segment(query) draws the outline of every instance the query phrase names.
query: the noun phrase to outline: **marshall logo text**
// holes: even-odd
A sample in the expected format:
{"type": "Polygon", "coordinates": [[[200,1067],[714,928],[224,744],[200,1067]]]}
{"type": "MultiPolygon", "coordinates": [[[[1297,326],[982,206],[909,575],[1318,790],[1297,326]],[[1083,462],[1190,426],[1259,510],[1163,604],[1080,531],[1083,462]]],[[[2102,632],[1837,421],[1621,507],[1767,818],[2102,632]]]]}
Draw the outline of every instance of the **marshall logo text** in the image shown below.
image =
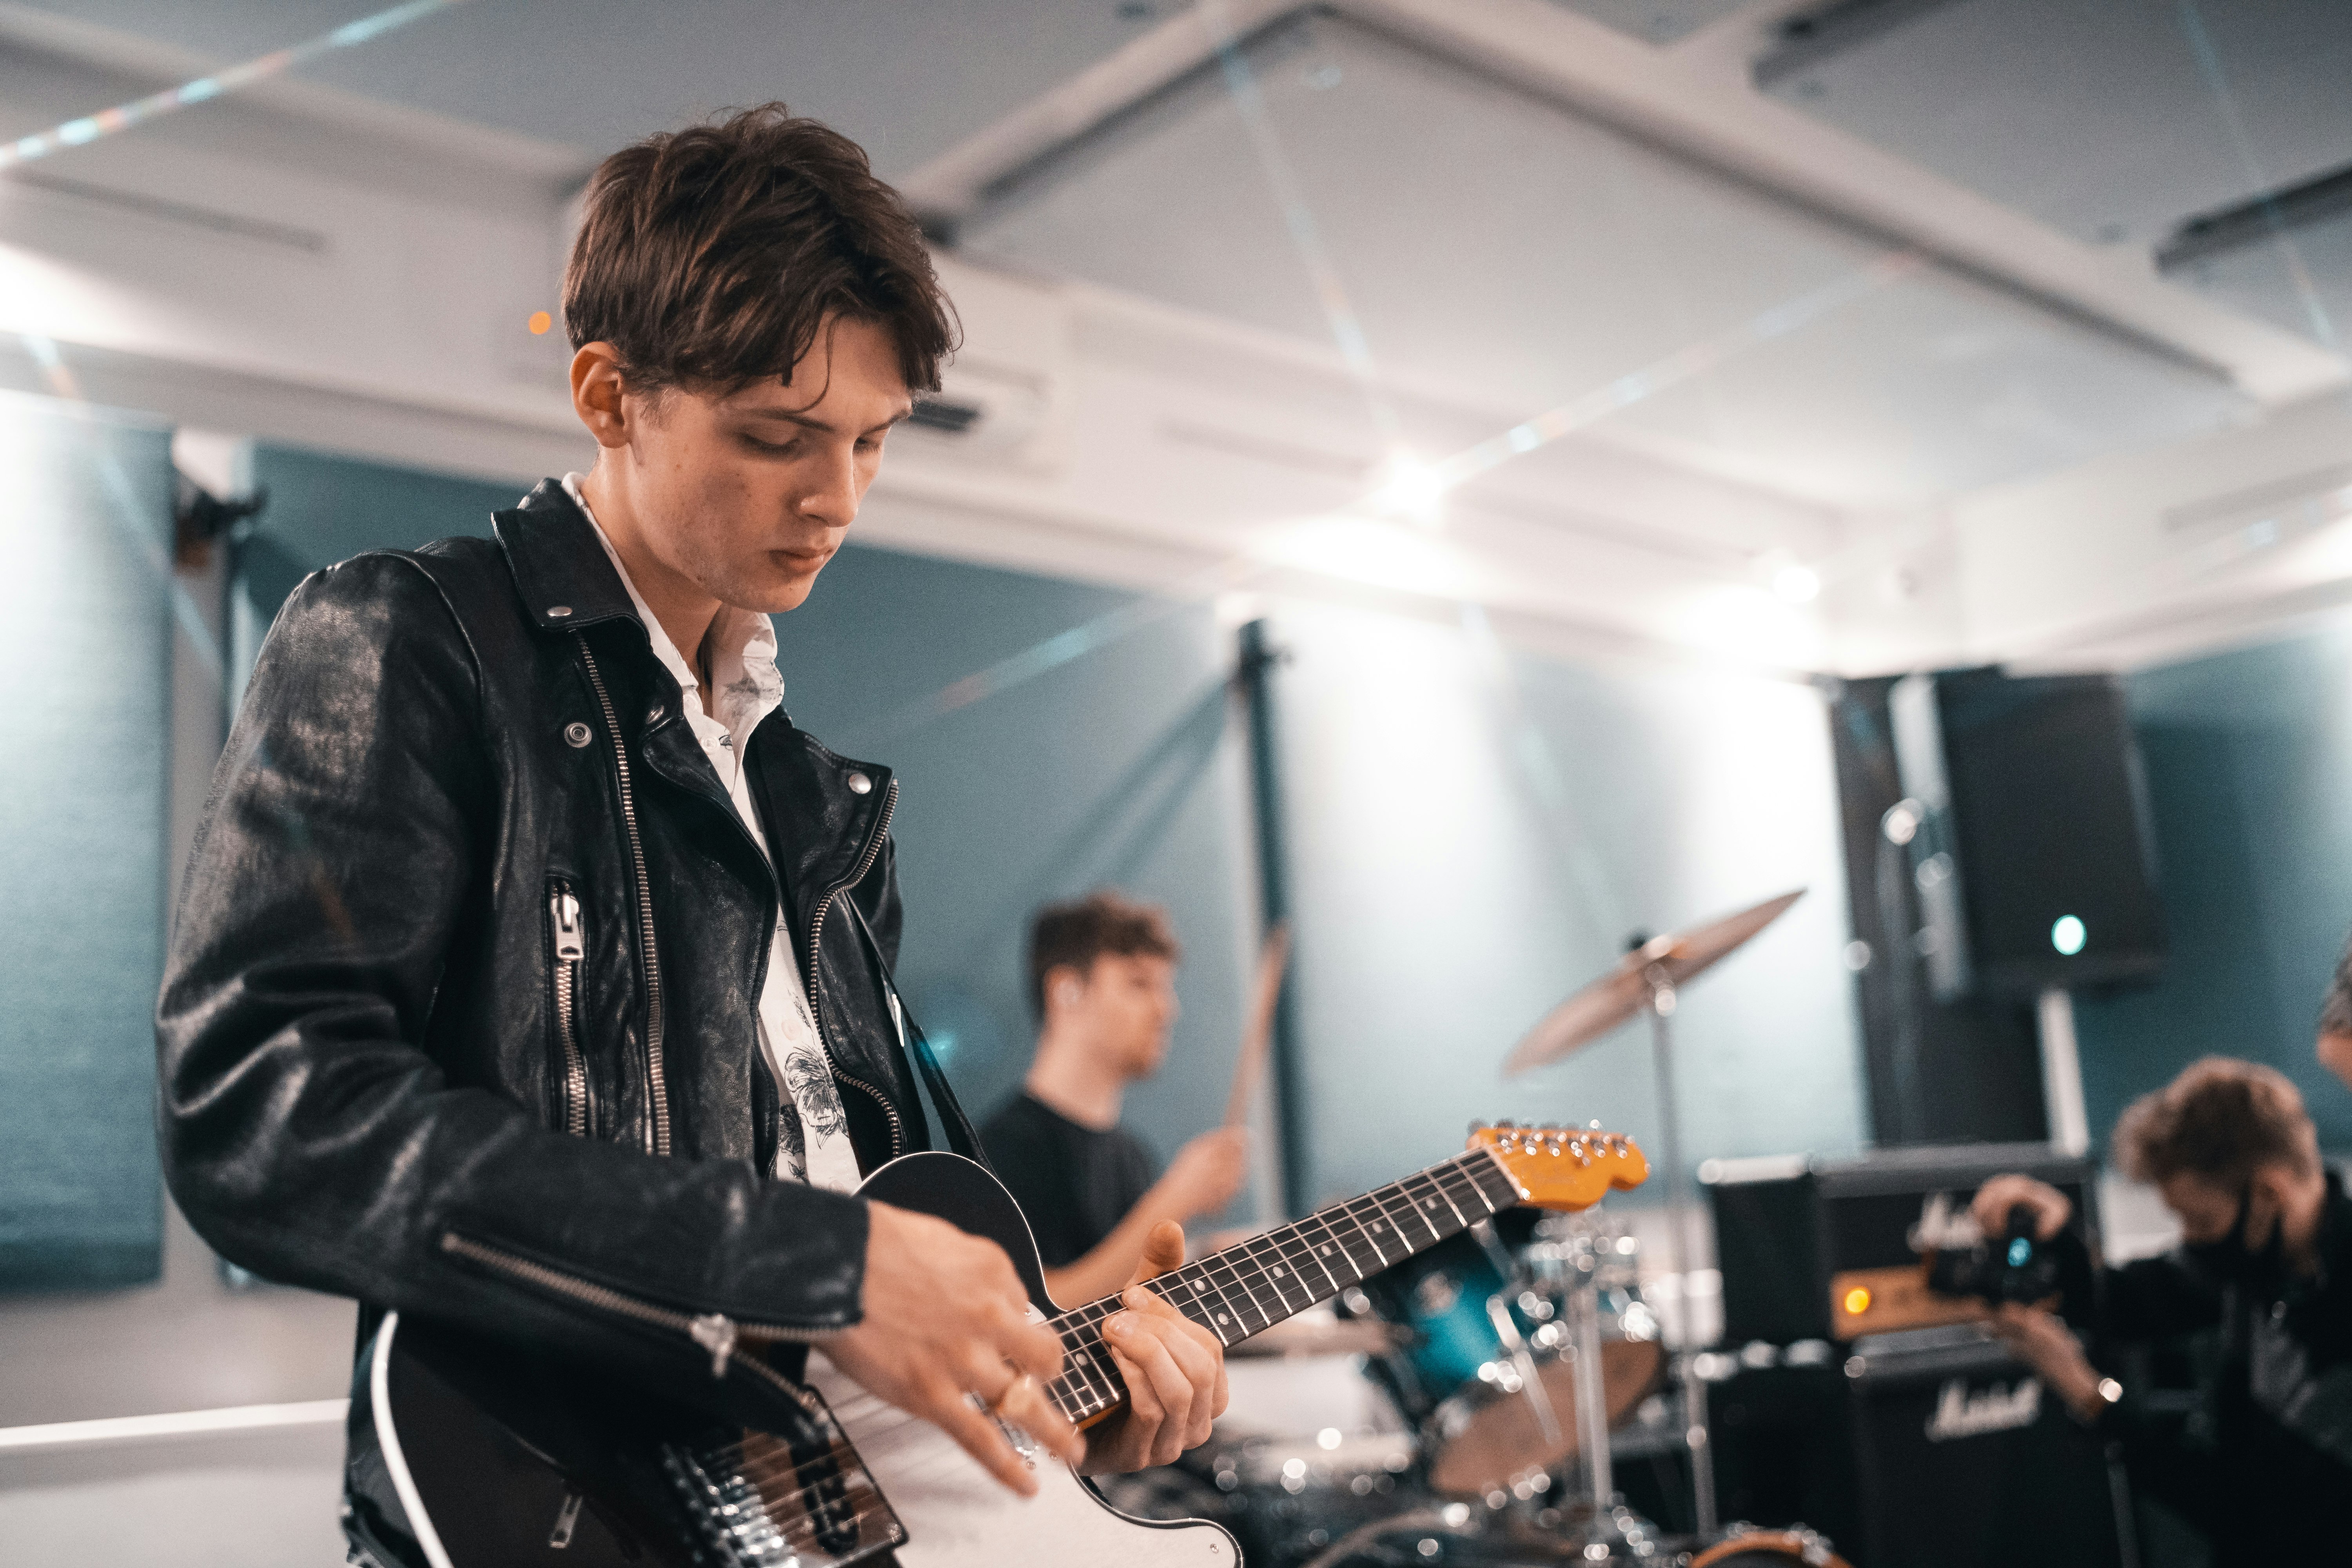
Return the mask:
{"type": "Polygon", "coordinates": [[[2031,1426],[2038,1418],[2042,1388],[2036,1378],[2021,1378],[2012,1388],[1996,1383],[1978,1392],[1970,1392],[1965,1378],[1952,1378],[1944,1384],[1934,1411],[1924,1430],[1930,1442],[1943,1442],[2031,1426]]]}

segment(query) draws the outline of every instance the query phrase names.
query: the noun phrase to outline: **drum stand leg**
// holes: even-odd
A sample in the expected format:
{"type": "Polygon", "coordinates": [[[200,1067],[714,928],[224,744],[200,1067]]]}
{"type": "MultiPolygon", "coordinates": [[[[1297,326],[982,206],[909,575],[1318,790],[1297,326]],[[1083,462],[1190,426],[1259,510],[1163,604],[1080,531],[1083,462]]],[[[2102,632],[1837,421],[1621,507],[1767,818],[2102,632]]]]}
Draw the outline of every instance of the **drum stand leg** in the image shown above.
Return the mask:
{"type": "Polygon", "coordinates": [[[1705,1381],[1697,1372],[1698,1347],[1693,1285],[1700,1255],[1701,1221],[1688,1193],[1688,1173],[1682,1155],[1681,1130],[1673,1079],[1672,1035],[1669,1020],[1676,1008],[1677,994],[1664,963],[1656,963],[1648,969],[1655,1067],[1661,1111],[1663,1151],[1667,1170],[1668,1232],[1679,1277],[1677,1347],[1683,1354],[1688,1447],[1692,1468],[1695,1519],[1698,1535],[1712,1539],[1718,1527],[1705,1381]]]}
{"type": "Polygon", "coordinates": [[[1570,1308],[1574,1319],[1576,1365],[1575,1392],[1580,1434],[1595,1530],[1611,1519],[1616,1500],[1604,1380],[1602,1376],[1598,1274],[1596,1268],[1572,1292],[1570,1308]]]}

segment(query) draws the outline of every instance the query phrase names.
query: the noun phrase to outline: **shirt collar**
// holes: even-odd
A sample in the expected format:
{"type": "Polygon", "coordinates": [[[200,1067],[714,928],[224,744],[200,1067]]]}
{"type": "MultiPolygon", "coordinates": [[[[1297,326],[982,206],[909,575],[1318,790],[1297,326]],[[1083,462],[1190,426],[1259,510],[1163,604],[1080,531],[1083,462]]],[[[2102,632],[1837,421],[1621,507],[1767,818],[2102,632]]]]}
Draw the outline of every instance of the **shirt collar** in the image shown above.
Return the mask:
{"type": "MultiPolygon", "coordinates": [[[[765,615],[722,604],[707,638],[717,696],[713,705],[719,722],[739,740],[781,706],[785,685],[776,663],[777,644],[772,621],[765,615]]],[[[590,521],[648,636],[653,652],[679,685],[684,710],[690,720],[704,718],[698,675],[648,606],[581,489],[582,474],[566,473],[562,488],[590,521]]]]}

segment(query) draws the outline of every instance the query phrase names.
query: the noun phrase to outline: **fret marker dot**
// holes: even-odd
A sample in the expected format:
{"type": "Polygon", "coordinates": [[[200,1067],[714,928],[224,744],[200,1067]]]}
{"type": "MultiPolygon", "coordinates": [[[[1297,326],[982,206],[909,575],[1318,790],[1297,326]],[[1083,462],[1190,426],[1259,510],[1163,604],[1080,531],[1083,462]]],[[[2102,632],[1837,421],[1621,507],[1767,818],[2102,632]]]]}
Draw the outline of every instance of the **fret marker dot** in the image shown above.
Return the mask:
{"type": "Polygon", "coordinates": [[[1225,1313],[1220,1312],[1215,1315],[1217,1322],[1222,1325],[1228,1323],[1230,1320],[1225,1313]]]}

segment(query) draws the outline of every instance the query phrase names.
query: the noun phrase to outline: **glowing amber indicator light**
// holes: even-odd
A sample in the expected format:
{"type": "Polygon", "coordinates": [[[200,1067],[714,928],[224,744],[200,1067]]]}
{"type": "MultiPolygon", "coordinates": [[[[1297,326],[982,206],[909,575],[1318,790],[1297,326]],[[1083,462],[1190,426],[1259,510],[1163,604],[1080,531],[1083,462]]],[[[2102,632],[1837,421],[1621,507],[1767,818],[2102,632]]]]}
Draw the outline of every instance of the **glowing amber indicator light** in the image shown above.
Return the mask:
{"type": "Polygon", "coordinates": [[[529,318],[527,322],[528,330],[534,335],[543,335],[551,330],[552,323],[552,318],[550,312],[542,310],[532,313],[529,318]]]}
{"type": "Polygon", "coordinates": [[[1868,1310],[1873,1300],[1872,1292],[1865,1287],[1855,1287],[1846,1291],[1843,1299],[1843,1310],[1850,1316],[1859,1316],[1868,1310]]]}

